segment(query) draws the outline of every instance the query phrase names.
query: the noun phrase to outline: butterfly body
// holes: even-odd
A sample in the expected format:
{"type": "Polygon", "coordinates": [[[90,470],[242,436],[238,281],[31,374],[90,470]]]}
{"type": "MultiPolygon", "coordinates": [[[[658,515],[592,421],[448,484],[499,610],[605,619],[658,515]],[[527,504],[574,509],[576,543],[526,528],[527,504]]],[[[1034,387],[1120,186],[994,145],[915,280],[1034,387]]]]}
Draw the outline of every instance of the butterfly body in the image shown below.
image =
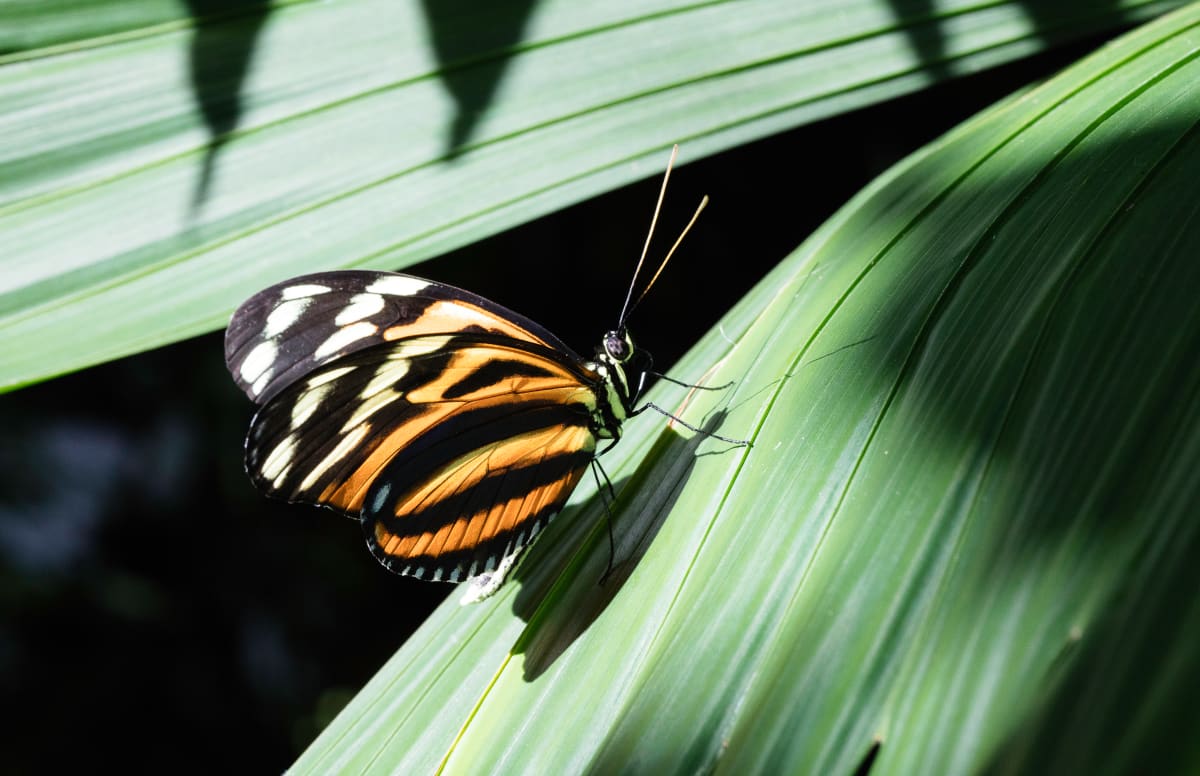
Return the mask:
{"type": "Polygon", "coordinates": [[[302,276],[268,288],[245,302],[234,315],[226,334],[226,361],[237,384],[260,406],[246,441],[246,467],[255,483],[269,495],[290,501],[324,505],[361,520],[370,551],[390,570],[424,579],[456,581],[505,568],[559,511],[594,458],[598,440],[617,440],[644,384],[649,357],[636,349],[623,326],[606,334],[593,359],[585,361],[541,326],[484,298],[447,285],[396,273],[341,271],[302,276]]]}
{"type": "Polygon", "coordinates": [[[672,418],[688,429],[741,446],[749,443],[702,431],[651,403],[635,407],[650,372],[651,357],[634,346],[624,323],[655,282],[709,200],[705,197],[636,300],[632,297],[652,237],[678,146],[672,151],[644,246],[615,328],[605,334],[592,359],[585,361],[543,327],[485,298],[448,285],[397,273],[342,270],[297,277],[257,293],[238,308],[227,327],[224,356],[235,381],[259,407],[246,440],[245,461],[250,477],[268,496],[325,506],[360,519],[370,551],[391,571],[430,580],[473,581],[464,603],[488,596],[500,586],[519,553],[561,509],[604,440],[615,445],[625,419],[648,407],[672,418]]]}

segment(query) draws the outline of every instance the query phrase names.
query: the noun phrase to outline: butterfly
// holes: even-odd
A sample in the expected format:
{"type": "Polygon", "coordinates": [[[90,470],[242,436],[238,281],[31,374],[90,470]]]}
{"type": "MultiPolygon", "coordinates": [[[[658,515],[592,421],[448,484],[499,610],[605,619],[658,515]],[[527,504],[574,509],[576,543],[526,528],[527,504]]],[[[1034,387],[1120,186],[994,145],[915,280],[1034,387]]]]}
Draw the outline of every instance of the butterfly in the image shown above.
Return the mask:
{"type": "MultiPolygon", "coordinates": [[[[650,405],[636,406],[652,367],[649,355],[636,347],[625,326],[633,283],[616,327],[605,334],[591,359],[582,358],[542,326],[482,296],[445,284],[408,275],[373,271],[331,271],[293,278],[256,293],[236,310],[225,333],[225,357],[234,381],[259,406],[245,442],[245,466],[255,485],[271,497],[329,507],[360,520],[369,550],[388,570],[422,579],[456,582],[471,578],[478,599],[497,589],[519,554],[559,512],[597,454],[598,444],[618,441],[623,421],[650,405]]],[[[641,296],[645,295],[707,202],[706,197],[641,296]]],[[[669,163],[651,226],[652,233],[671,167],[669,163]]]]}

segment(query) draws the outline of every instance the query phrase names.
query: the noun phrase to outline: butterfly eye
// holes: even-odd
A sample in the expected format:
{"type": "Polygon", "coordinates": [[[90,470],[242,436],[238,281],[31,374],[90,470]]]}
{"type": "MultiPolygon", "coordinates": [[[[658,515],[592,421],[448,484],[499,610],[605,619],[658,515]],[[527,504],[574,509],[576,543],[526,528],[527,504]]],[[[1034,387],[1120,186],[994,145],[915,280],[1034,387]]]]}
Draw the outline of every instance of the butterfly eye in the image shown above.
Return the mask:
{"type": "Polygon", "coordinates": [[[623,362],[627,361],[633,353],[633,345],[628,335],[620,331],[609,331],[604,338],[604,347],[607,354],[618,361],[623,362]]]}

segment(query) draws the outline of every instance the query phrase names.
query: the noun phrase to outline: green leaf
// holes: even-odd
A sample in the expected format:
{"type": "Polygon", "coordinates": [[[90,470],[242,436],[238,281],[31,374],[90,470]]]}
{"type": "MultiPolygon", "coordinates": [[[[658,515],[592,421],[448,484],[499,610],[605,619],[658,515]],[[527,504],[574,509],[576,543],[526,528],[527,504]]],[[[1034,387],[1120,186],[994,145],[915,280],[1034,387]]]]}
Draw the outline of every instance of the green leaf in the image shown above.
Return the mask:
{"type": "Polygon", "coordinates": [[[656,2],[478,4],[380,1],[237,3],[226,0],[14,0],[0,6],[0,236],[0,338],[0,388],[11,388],[220,327],[240,299],[286,276],[333,267],[402,267],[659,170],[663,149],[679,141],[690,160],[781,130],[1028,54],[1055,42],[1159,12],[1179,2],[1058,3],[1051,9],[1024,3],[939,2],[937,9],[872,0],[841,3],[835,15],[819,2],[656,2]]]}
{"type": "Polygon", "coordinates": [[[1193,733],[1200,636],[1199,569],[1200,367],[1200,197],[1200,4],[1130,34],[1043,85],[996,106],[907,160],[859,195],[747,296],[679,366],[677,377],[738,385],[718,395],[660,386],[653,399],[720,433],[752,437],[750,450],[677,432],[642,416],[605,463],[616,480],[616,572],[598,587],[608,556],[603,506],[594,489],[583,488],[497,597],[471,608],[447,602],[363,690],[296,763],[295,772],[477,773],[848,773],[873,756],[872,773],[1195,772],[1200,763],[1193,733]]]}

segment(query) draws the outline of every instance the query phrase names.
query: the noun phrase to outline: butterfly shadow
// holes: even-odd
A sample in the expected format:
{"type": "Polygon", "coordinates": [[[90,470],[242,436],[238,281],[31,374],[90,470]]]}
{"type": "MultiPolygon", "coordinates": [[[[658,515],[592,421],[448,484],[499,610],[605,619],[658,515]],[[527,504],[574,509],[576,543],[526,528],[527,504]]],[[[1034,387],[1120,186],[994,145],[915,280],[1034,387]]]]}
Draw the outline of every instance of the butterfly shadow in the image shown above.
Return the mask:
{"type": "MultiPolygon", "coordinates": [[[[699,456],[696,449],[709,439],[699,434],[682,435],[673,428],[666,426],[634,474],[613,483],[618,500],[612,507],[613,552],[609,571],[610,546],[604,506],[598,496],[562,518],[554,531],[537,543],[513,575],[521,584],[513,604],[514,613],[529,624],[511,651],[524,654],[525,680],[535,681],[588,629],[618,595],[656,537],[692,473],[699,456]]],[[[719,427],[725,412],[713,413],[702,427],[707,434],[719,427]]]]}

